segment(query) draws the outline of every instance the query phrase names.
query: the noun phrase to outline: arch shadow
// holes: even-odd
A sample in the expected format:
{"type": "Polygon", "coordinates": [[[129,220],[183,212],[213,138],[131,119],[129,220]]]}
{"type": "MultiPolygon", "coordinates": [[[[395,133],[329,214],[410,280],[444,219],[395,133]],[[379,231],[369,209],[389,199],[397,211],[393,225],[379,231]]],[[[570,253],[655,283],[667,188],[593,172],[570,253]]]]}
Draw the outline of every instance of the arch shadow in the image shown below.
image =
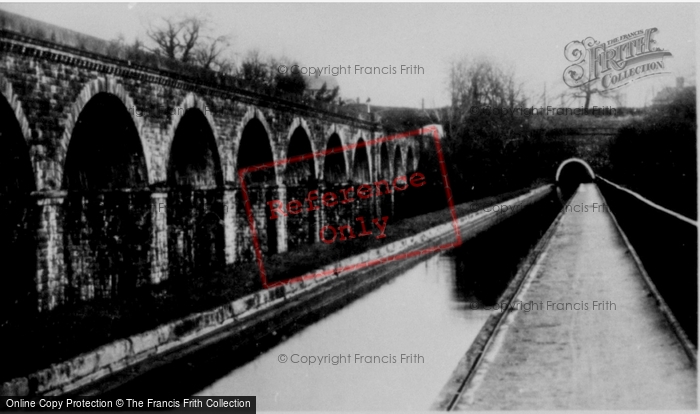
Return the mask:
{"type": "MultiPolygon", "coordinates": [[[[304,200],[309,192],[319,188],[316,169],[315,158],[313,157],[300,160],[299,157],[313,154],[312,143],[307,132],[301,125],[294,130],[288,145],[287,162],[284,174],[284,181],[288,200],[304,200]]],[[[317,214],[318,210],[287,216],[287,227],[288,247],[291,249],[308,244],[313,244],[316,240],[317,214]]]]}
{"type": "Polygon", "coordinates": [[[224,264],[224,233],[223,174],[215,137],[208,120],[203,112],[198,108],[193,107],[186,110],[177,125],[172,142],[167,173],[168,191],[168,210],[167,208],[169,273],[175,284],[182,284],[188,279],[200,279],[224,264]]]}
{"type": "MultiPolygon", "coordinates": [[[[281,249],[279,235],[284,229],[283,218],[272,219],[267,211],[269,202],[280,199],[275,167],[264,167],[245,174],[244,179],[256,224],[256,229],[261,250],[267,254],[277,254],[281,249]]],[[[264,124],[255,116],[249,120],[242,131],[236,158],[236,163],[238,170],[248,167],[275,162],[270,139],[264,124]]],[[[237,228],[246,230],[236,232],[238,240],[236,244],[239,248],[238,257],[245,261],[254,261],[255,255],[242,193],[238,191],[236,197],[236,206],[237,228]]]]}
{"type": "Polygon", "coordinates": [[[121,98],[106,92],[99,92],[92,97],[83,108],[73,129],[67,151],[62,186],[68,193],[64,201],[64,251],[68,283],[67,296],[69,301],[97,298],[109,299],[130,297],[139,285],[148,283],[150,275],[149,247],[151,240],[151,209],[146,162],[137,128],[121,98]]]}
{"type": "MultiPolygon", "coordinates": [[[[392,179],[391,172],[392,167],[389,155],[388,146],[386,142],[384,142],[380,145],[379,162],[379,169],[378,178],[381,180],[385,180],[390,183],[392,179]]],[[[392,217],[393,213],[392,209],[393,203],[393,191],[392,194],[386,194],[379,199],[379,216],[385,216],[392,217]]]]}
{"type": "MultiPolygon", "coordinates": [[[[372,184],[371,179],[371,174],[369,156],[369,150],[363,138],[359,138],[354,152],[353,161],[352,178],[355,186],[363,184],[372,184]]],[[[372,216],[372,202],[373,198],[369,198],[364,200],[358,199],[351,204],[353,208],[353,219],[359,217],[365,217],[365,220],[372,216]]]]}
{"type": "Polygon", "coordinates": [[[3,149],[0,153],[0,261],[5,264],[3,283],[0,293],[0,327],[6,327],[20,323],[26,317],[35,313],[37,309],[37,245],[35,234],[39,216],[39,211],[30,193],[35,190],[35,176],[22,128],[9,101],[0,93],[0,136],[3,142],[3,149]]]}
{"type": "MultiPolygon", "coordinates": [[[[346,154],[339,133],[333,132],[328,140],[326,147],[326,151],[323,162],[323,179],[320,185],[321,192],[332,192],[338,194],[340,189],[344,187],[349,182],[348,172],[349,170],[346,161],[346,154]]],[[[352,218],[352,206],[341,203],[331,208],[321,207],[320,212],[320,217],[319,228],[329,225],[337,225],[340,223],[348,223],[352,218]]]]}

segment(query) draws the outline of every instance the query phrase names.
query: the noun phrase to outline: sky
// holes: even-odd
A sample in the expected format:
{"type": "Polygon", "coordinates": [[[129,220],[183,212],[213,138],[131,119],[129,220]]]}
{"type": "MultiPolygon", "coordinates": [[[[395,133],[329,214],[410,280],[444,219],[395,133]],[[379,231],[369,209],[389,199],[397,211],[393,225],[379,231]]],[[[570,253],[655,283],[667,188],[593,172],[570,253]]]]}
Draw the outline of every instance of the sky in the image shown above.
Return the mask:
{"type": "MultiPolygon", "coordinates": [[[[639,30],[658,28],[655,38],[658,46],[670,52],[672,57],[664,59],[671,73],[635,82],[623,88],[623,105],[642,106],[665,86],[675,85],[677,76],[683,76],[688,84],[695,84],[696,50],[698,6],[693,4],[629,3],[489,3],[111,3],[1,3],[0,8],[12,12],[105,39],[113,39],[122,33],[128,41],[138,37],[145,40],[148,25],[162,17],[198,15],[209,19],[214,35],[229,34],[232,39],[230,52],[235,59],[241,59],[248,50],[257,49],[264,55],[293,59],[306,67],[350,66],[352,71],[336,76],[343,98],[364,101],[368,98],[376,105],[432,108],[450,104],[447,83],[450,63],[460,58],[485,57],[513,70],[516,80],[534,105],[541,105],[543,93],[546,87],[549,105],[560,105],[559,95],[569,89],[563,82],[562,75],[569,63],[564,56],[564,48],[569,42],[591,37],[602,42],[639,30]],[[368,75],[355,72],[355,65],[374,67],[395,66],[396,73],[368,75]],[[422,67],[418,74],[399,74],[401,65],[422,67]]],[[[613,101],[597,99],[591,104],[617,106],[613,101]]],[[[580,103],[570,103],[566,106],[578,107],[580,103]]]]}

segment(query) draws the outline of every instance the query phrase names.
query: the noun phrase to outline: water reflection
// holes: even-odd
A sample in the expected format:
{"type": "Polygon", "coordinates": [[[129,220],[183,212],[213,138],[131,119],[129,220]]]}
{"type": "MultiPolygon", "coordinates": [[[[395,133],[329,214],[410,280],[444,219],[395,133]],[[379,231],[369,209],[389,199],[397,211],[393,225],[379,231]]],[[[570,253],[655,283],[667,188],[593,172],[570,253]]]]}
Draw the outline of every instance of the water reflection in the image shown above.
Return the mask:
{"type": "Polygon", "coordinates": [[[455,259],[456,272],[453,302],[470,308],[495,305],[510,281],[517,271],[522,261],[546,231],[562,207],[556,196],[553,194],[544,200],[528,207],[515,216],[468,240],[461,246],[450,253],[455,259]]]}
{"type": "Polygon", "coordinates": [[[433,257],[415,266],[384,286],[310,326],[271,348],[253,360],[242,365],[200,392],[201,395],[256,395],[259,410],[386,410],[399,411],[428,409],[491,312],[480,308],[494,304],[517,270],[520,261],[540,238],[562,206],[554,195],[469,241],[455,251],[433,257]],[[401,363],[402,354],[422,357],[415,363],[401,363]],[[317,357],[312,365],[302,363],[304,358],[317,357]],[[365,362],[364,357],[379,357],[372,363],[365,362]]]}
{"type": "Polygon", "coordinates": [[[420,263],[386,285],[302,331],[203,390],[201,395],[257,395],[258,410],[426,410],[434,400],[490,313],[483,310],[465,310],[464,304],[456,304],[455,261],[453,257],[441,255],[420,263]],[[279,363],[280,353],[299,361],[304,356],[329,356],[327,363],[307,365],[290,361],[279,363]],[[360,363],[356,355],[385,357],[386,363],[360,363]],[[422,363],[401,363],[401,354],[422,356],[422,363]],[[330,357],[338,355],[350,356],[350,361],[332,365],[330,357]]]}

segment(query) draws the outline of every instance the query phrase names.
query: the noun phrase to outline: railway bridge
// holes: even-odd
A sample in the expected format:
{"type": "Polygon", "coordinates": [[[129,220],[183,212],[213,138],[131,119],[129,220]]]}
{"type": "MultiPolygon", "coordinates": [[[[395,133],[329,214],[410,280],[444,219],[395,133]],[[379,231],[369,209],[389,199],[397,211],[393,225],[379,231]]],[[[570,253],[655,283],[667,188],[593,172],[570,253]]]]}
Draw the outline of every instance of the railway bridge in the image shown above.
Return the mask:
{"type": "MultiPolygon", "coordinates": [[[[404,176],[417,167],[421,150],[417,139],[389,141],[378,145],[364,145],[384,134],[377,123],[289,100],[279,99],[110,57],[94,52],[106,48],[106,42],[67,30],[2,12],[0,39],[0,135],[2,139],[0,199],[3,211],[0,249],[3,259],[19,264],[0,298],[12,308],[50,310],[61,304],[126,294],[141,286],[184,277],[194,272],[255,257],[237,170],[269,162],[271,167],[246,175],[261,250],[267,253],[276,253],[318,241],[321,224],[331,219],[319,213],[309,219],[282,218],[273,222],[265,214],[266,201],[299,198],[313,188],[329,188],[404,176]],[[278,162],[292,157],[330,150],[326,155],[291,163],[278,162]]],[[[392,209],[393,196],[387,200],[369,199],[337,214],[352,216],[367,210],[380,214],[392,209]]]]}

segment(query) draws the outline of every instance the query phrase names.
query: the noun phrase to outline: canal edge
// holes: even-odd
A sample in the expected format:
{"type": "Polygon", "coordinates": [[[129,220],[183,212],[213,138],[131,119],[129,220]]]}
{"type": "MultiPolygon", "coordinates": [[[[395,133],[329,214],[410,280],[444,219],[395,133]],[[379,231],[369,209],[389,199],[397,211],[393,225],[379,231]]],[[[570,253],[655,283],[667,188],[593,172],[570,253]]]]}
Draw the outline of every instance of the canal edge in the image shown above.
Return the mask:
{"type": "MultiPolygon", "coordinates": [[[[356,266],[353,270],[317,279],[310,279],[254,293],[207,311],[198,312],[142,333],[107,344],[88,352],[25,376],[13,379],[2,384],[0,395],[52,395],[93,393],[94,388],[101,388],[98,384],[110,378],[140,376],[142,367],[157,359],[182,352],[186,348],[186,353],[204,344],[210,344],[220,338],[264,314],[273,312],[281,306],[307,296],[308,292],[325,290],[334,286],[336,280],[346,280],[358,274],[365,274],[366,266],[356,266]],[[185,331],[175,335],[176,330],[187,327],[185,331]]],[[[503,220],[508,214],[516,214],[517,208],[506,214],[491,214],[484,209],[469,213],[453,222],[443,223],[385,246],[344,259],[331,266],[348,266],[359,261],[367,262],[374,255],[387,254],[392,246],[402,253],[411,247],[420,248],[428,237],[440,239],[454,236],[453,227],[474,226],[477,231],[503,220]]],[[[541,198],[552,190],[551,185],[544,185],[500,203],[510,205],[523,205],[541,198]]]]}
{"type": "MultiPolygon", "coordinates": [[[[693,366],[697,367],[697,350],[687,335],[656,287],[646,270],[639,256],[619,224],[616,217],[610,208],[607,212],[610,216],[614,224],[633,260],[646,286],[650,293],[654,298],[659,309],[664,316],[666,321],[677,338],[693,366]]],[[[604,195],[596,184],[596,187],[604,203],[607,203],[604,195]]],[[[615,185],[620,190],[627,190],[622,187],[615,185]]],[[[603,179],[606,183],[611,183],[607,180],[603,179]]]]}
{"type": "Polygon", "coordinates": [[[513,279],[499,299],[498,303],[508,302],[507,311],[494,310],[491,314],[464,355],[458,363],[455,369],[430,408],[431,411],[451,411],[475,375],[488,348],[492,346],[500,327],[504,324],[506,317],[516,310],[511,308],[511,304],[520,292],[526,281],[534,277],[536,264],[544,257],[544,253],[565,212],[564,205],[545,233],[528,255],[513,279]]]}

